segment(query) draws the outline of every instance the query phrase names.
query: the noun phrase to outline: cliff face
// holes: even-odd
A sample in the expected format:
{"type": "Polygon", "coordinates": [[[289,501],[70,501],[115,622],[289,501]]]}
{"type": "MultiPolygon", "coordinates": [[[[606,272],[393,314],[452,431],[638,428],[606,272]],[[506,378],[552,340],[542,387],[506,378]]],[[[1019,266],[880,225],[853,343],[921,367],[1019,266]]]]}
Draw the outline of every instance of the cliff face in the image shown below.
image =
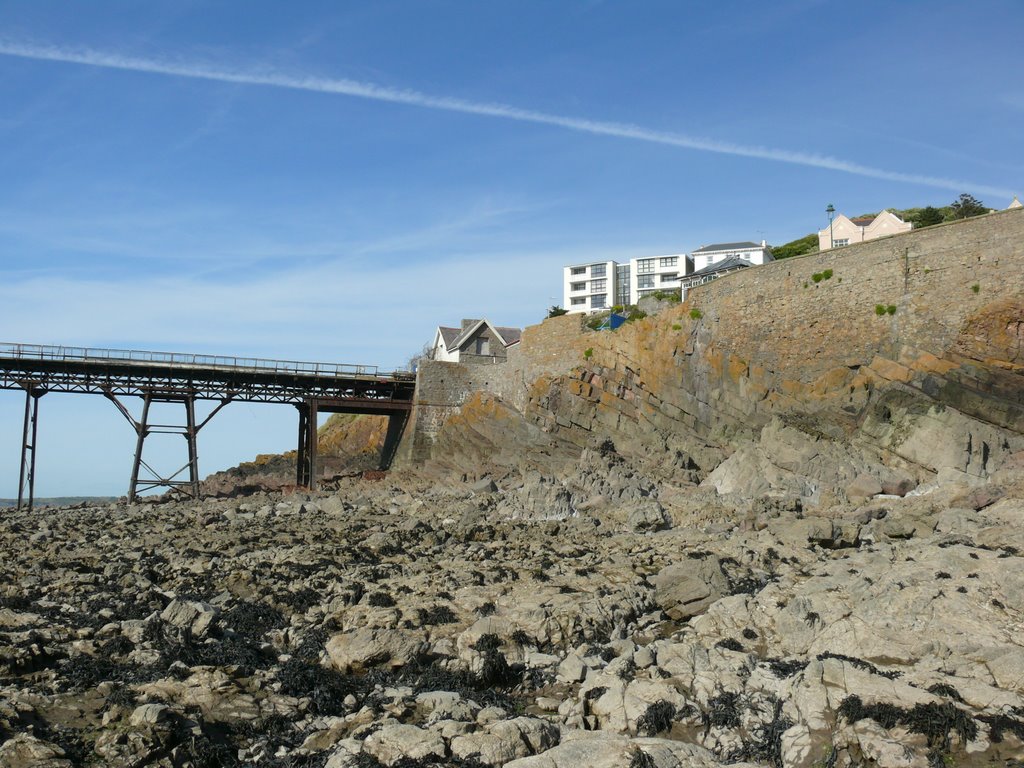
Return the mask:
{"type": "MultiPolygon", "coordinates": [[[[519,440],[518,454],[528,456],[533,446],[585,445],[596,436],[612,437],[620,451],[655,462],[684,453],[720,492],[793,494],[822,502],[868,476],[889,489],[908,489],[939,476],[967,480],[986,477],[1016,451],[1024,449],[1024,280],[1024,211],[1010,211],[739,272],[692,291],[685,305],[611,332],[590,332],[574,317],[556,318],[528,330],[510,363],[486,371],[486,388],[543,433],[542,441],[488,422],[492,414],[468,410],[451,424],[476,433],[466,464],[477,465],[492,452],[510,453],[505,435],[519,440]]],[[[458,462],[459,441],[448,439],[435,414],[433,444],[444,445],[447,464],[458,462]]],[[[475,383],[468,379],[461,384],[467,393],[475,383]]]]}

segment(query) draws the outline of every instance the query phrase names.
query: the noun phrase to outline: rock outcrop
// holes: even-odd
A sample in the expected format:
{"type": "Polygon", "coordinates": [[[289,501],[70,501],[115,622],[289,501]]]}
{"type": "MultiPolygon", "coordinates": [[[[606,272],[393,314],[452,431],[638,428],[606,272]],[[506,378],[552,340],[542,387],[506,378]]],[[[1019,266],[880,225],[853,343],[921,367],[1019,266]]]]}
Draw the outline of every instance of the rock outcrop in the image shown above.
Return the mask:
{"type": "MultiPolygon", "coordinates": [[[[321,483],[329,483],[342,475],[377,469],[387,427],[387,417],[369,415],[333,414],[318,431],[318,464],[321,483]]],[[[293,488],[296,478],[295,451],[289,453],[260,455],[250,462],[245,462],[231,469],[209,475],[202,483],[202,495],[222,497],[247,495],[260,491],[276,491],[293,488]]]]}

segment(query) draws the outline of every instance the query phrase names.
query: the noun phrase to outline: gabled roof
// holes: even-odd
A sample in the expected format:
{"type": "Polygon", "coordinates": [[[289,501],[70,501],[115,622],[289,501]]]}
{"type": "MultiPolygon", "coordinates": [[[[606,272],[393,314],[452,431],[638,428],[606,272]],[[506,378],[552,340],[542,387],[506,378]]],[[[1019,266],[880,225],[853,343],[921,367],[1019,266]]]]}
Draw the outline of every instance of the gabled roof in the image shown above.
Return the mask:
{"type": "Polygon", "coordinates": [[[484,325],[490,328],[505,347],[520,342],[521,330],[517,328],[507,327],[497,327],[493,325],[485,318],[467,323],[465,328],[456,330],[457,336],[450,342],[445,342],[449,351],[460,347],[484,325]]]}
{"type": "Polygon", "coordinates": [[[693,254],[731,250],[760,249],[762,246],[760,244],[748,241],[743,242],[725,243],[707,245],[693,252],[693,254]]]}
{"type": "Polygon", "coordinates": [[[505,327],[499,326],[494,328],[504,341],[506,347],[520,342],[521,338],[521,329],[512,327],[505,327]]]}
{"type": "Polygon", "coordinates": [[[680,280],[686,280],[693,277],[701,277],[713,274],[722,271],[727,271],[733,269],[753,266],[747,260],[734,256],[730,256],[722,261],[714,263],[702,269],[684,276],[680,276],[680,280]]]}
{"type": "Polygon", "coordinates": [[[437,329],[447,350],[451,350],[453,347],[453,343],[460,333],[462,329],[440,326],[437,329]]]}
{"type": "Polygon", "coordinates": [[[854,224],[858,226],[865,227],[871,224],[878,216],[863,216],[859,217],[851,218],[850,221],[854,224]]]}

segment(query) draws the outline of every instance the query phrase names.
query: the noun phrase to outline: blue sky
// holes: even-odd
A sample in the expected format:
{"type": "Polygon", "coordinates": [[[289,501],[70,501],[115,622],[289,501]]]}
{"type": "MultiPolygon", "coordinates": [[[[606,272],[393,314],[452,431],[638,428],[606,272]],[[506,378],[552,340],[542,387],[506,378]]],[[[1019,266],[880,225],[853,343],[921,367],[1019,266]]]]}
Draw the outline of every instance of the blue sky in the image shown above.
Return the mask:
{"type": "MultiPolygon", "coordinates": [[[[750,239],[780,244],[824,226],[827,203],[852,216],[890,206],[944,205],[965,191],[1000,209],[1024,189],[1024,149],[1019,138],[1024,111],[1024,5],[1019,0],[964,2],[814,2],[303,2],[26,2],[0,4],[0,341],[125,347],[400,366],[430,338],[435,325],[483,315],[508,326],[535,323],[560,293],[561,266],[572,262],[691,251],[706,243],[750,239]]],[[[43,399],[37,492],[44,494],[123,493],[132,446],[132,431],[103,399],[54,395],[43,399]]],[[[201,469],[211,472],[263,451],[290,449],[295,427],[291,409],[234,405],[215,418],[200,440],[201,469]]],[[[22,398],[0,392],[0,496],[15,495],[22,398]]]]}

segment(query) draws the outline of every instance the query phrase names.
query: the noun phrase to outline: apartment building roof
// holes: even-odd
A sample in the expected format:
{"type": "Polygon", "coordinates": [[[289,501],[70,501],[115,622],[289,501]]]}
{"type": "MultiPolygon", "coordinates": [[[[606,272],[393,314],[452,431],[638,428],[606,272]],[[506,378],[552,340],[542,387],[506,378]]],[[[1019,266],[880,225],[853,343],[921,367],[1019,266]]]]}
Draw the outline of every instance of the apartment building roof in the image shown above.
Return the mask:
{"type": "Polygon", "coordinates": [[[739,268],[743,268],[752,266],[747,260],[735,256],[731,256],[719,262],[715,262],[700,270],[680,277],[681,281],[696,277],[703,277],[718,272],[739,268]]]}
{"type": "Polygon", "coordinates": [[[724,243],[707,245],[700,248],[693,252],[693,254],[731,250],[739,250],[753,248],[761,248],[762,246],[756,243],[747,241],[742,242],[724,243]]]}

